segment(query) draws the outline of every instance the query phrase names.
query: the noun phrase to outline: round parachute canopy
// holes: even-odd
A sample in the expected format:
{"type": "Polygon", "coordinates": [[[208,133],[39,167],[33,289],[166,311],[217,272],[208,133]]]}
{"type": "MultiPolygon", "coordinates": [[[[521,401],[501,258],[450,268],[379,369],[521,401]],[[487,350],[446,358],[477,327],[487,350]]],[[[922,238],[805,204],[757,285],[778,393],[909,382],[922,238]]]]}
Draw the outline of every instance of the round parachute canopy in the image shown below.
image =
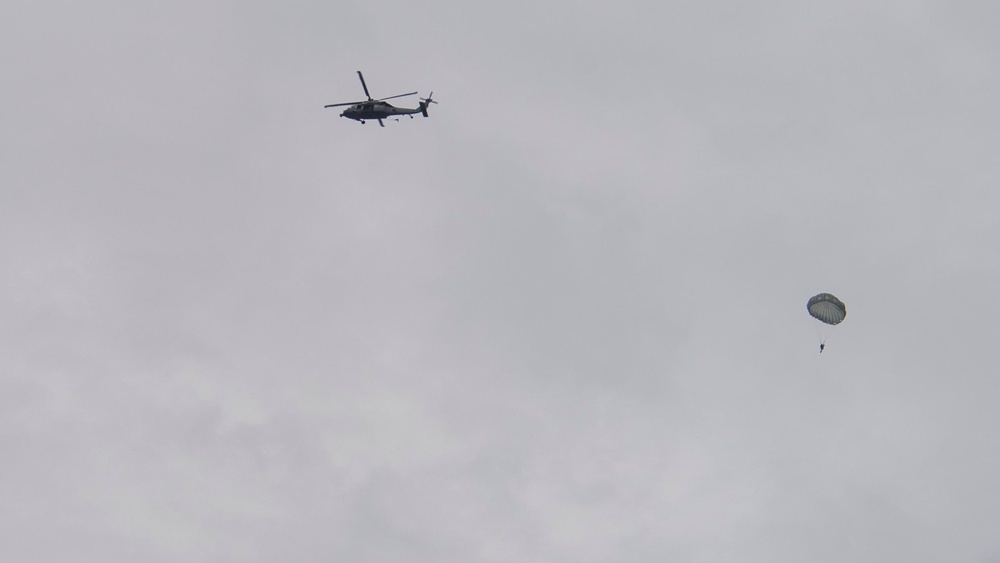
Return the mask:
{"type": "Polygon", "coordinates": [[[821,293],[810,298],[807,304],[807,309],[810,315],[824,323],[832,325],[836,325],[842,322],[846,317],[847,313],[846,306],[838,298],[831,294],[827,293],[821,293]]]}

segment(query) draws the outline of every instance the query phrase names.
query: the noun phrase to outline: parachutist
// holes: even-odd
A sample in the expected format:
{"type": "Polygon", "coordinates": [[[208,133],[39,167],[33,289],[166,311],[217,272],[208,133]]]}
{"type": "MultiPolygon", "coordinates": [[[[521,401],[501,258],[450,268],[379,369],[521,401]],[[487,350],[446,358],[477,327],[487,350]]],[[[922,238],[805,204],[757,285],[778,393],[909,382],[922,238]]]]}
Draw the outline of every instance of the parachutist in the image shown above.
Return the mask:
{"type": "MultiPolygon", "coordinates": [[[[831,294],[827,293],[823,293],[813,296],[807,303],[807,309],[810,315],[824,324],[834,326],[840,324],[847,317],[847,309],[843,302],[831,294]]],[[[820,353],[822,353],[825,347],[825,341],[829,335],[829,332],[825,332],[817,331],[817,338],[820,344],[820,353]]]]}

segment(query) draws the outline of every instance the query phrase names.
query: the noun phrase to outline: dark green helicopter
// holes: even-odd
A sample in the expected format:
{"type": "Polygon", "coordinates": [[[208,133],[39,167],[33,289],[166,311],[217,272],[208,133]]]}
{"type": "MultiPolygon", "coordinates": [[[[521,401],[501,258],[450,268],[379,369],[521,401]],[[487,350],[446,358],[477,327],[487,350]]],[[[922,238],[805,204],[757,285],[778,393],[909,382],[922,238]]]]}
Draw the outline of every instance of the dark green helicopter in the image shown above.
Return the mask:
{"type": "Polygon", "coordinates": [[[360,80],[365,93],[368,98],[366,101],[351,102],[326,105],[325,108],[344,106],[350,106],[342,112],[339,116],[359,121],[364,124],[365,120],[376,119],[383,128],[384,126],[383,119],[391,118],[402,115],[409,115],[412,120],[413,114],[421,113],[424,117],[428,117],[427,109],[430,103],[438,103],[432,99],[433,92],[426,98],[422,98],[418,108],[413,109],[395,107],[385,101],[390,99],[408,96],[417,94],[417,92],[402,94],[380,99],[373,99],[370,95],[361,71],[357,71],[360,80]]]}

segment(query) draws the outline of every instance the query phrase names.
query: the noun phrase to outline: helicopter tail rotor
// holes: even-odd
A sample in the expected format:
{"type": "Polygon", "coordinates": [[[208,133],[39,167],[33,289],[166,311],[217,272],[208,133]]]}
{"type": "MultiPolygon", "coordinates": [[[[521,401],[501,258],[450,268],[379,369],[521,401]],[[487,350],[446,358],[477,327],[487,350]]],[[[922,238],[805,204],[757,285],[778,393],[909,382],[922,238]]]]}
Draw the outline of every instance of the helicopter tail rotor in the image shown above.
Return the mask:
{"type": "Polygon", "coordinates": [[[419,107],[424,117],[428,117],[428,111],[427,111],[429,104],[434,103],[432,104],[437,104],[438,102],[432,99],[433,93],[433,92],[426,98],[420,98],[421,100],[419,107]]]}

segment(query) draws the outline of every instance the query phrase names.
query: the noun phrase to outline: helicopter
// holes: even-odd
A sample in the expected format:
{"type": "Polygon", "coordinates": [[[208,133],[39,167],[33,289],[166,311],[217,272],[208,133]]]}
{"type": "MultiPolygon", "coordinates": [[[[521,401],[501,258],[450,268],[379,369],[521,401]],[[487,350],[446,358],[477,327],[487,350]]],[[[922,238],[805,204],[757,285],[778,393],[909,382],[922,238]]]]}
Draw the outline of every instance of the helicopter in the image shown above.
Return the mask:
{"type": "Polygon", "coordinates": [[[359,121],[364,124],[366,119],[376,119],[383,128],[384,126],[383,120],[401,115],[408,115],[412,119],[414,114],[421,113],[424,117],[428,117],[427,109],[430,103],[438,104],[432,98],[433,92],[426,98],[421,98],[418,108],[412,109],[395,107],[385,101],[391,99],[418,94],[414,92],[392,96],[380,99],[373,99],[370,95],[361,71],[357,71],[358,75],[367,98],[365,101],[351,102],[325,105],[324,108],[344,106],[350,106],[342,112],[339,116],[359,121]]]}

